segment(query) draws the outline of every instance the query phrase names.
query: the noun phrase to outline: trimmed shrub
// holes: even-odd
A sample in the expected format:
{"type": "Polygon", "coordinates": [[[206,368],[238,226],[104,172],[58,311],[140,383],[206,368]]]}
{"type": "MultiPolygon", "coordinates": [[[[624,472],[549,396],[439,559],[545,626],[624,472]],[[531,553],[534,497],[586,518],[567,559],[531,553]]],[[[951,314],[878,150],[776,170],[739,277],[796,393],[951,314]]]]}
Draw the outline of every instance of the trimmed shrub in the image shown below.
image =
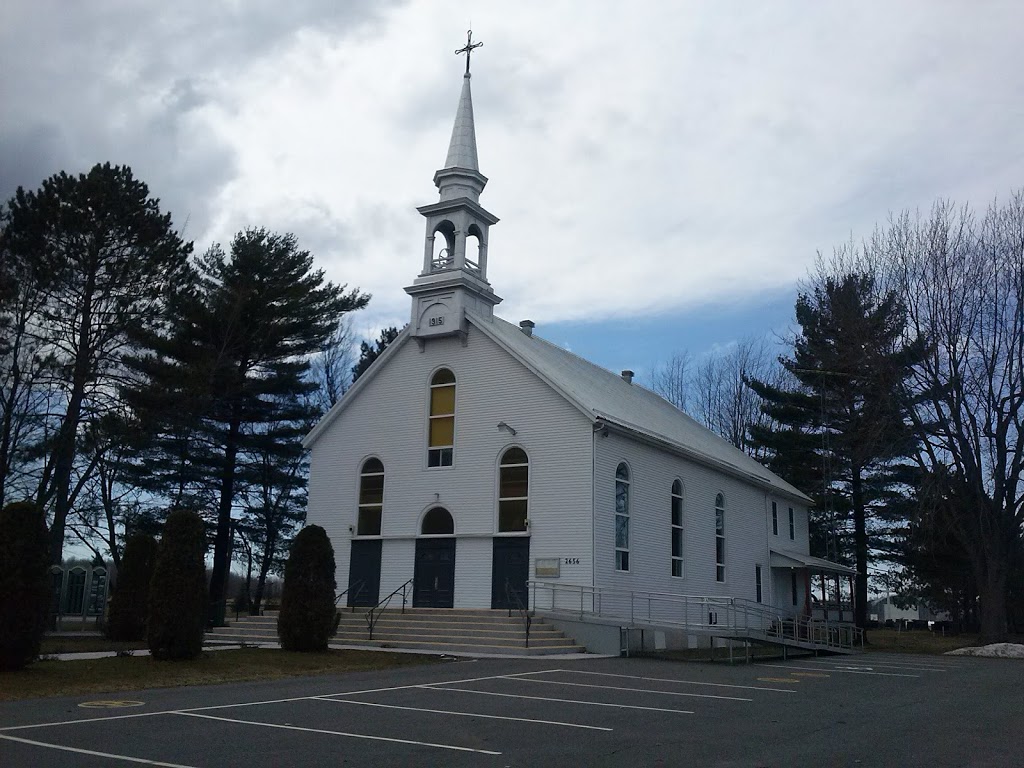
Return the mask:
{"type": "Polygon", "coordinates": [[[333,548],[323,527],[310,524],[300,531],[293,542],[286,565],[278,624],[278,633],[282,648],[292,651],[326,651],[329,639],[337,629],[338,618],[334,603],[335,577],[335,564],[333,548]]]}
{"type": "Polygon", "coordinates": [[[192,659],[201,654],[207,598],[205,563],[206,540],[203,520],[194,512],[181,510],[173,512],[167,518],[158,548],[150,589],[147,639],[152,657],[162,660],[192,659]]]}
{"type": "Polygon", "coordinates": [[[33,502],[10,503],[0,511],[0,669],[20,669],[37,658],[45,626],[49,597],[48,571],[49,563],[47,530],[43,510],[33,502]]]}
{"type": "Polygon", "coordinates": [[[155,565],[158,545],[155,538],[145,533],[135,533],[127,539],[117,576],[117,580],[111,600],[107,624],[107,637],[116,641],[136,641],[145,639],[149,605],[149,593],[155,565]]]}

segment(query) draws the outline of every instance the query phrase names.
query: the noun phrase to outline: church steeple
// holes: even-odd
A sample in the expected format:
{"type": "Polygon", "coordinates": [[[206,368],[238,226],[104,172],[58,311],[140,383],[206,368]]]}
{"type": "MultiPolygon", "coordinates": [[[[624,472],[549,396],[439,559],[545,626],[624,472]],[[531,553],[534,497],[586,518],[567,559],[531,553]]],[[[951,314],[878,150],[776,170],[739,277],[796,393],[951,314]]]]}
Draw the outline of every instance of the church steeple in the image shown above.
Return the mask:
{"type": "Polygon", "coordinates": [[[427,219],[423,269],[412,285],[405,289],[412,297],[412,334],[419,338],[466,333],[465,309],[489,318],[501,298],[495,295],[486,277],[489,227],[499,220],[479,205],[479,198],[488,180],[479,171],[468,57],[481,43],[472,43],[471,30],[467,35],[467,46],[455,52],[467,54],[467,64],[445,165],[434,174],[434,182],[439,191],[439,202],[417,209],[427,219]]]}

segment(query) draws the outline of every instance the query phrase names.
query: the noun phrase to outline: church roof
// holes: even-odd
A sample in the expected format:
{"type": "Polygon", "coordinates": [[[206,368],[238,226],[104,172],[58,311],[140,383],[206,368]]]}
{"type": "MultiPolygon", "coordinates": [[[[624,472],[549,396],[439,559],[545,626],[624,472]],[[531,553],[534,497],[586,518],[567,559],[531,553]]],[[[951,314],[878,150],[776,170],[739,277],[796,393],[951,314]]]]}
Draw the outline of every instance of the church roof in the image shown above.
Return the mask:
{"type": "Polygon", "coordinates": [[[479,171],[478,162],[473,109],[470,85],[470,76],[468,72],[464,77],[462,89],[444,168],[460,168],[479,171]]]}
{"type": "Polygon", "coordinates": [[[535,335],[528,336],[518,327],[496,317],[488,319],[466,312],[472,324],[507,350],[596,422],[604,422],[642,439],[646,439],[685,456],[776,492],[809,504],[813,501],[799,490],[653,392],[535,335]]]}

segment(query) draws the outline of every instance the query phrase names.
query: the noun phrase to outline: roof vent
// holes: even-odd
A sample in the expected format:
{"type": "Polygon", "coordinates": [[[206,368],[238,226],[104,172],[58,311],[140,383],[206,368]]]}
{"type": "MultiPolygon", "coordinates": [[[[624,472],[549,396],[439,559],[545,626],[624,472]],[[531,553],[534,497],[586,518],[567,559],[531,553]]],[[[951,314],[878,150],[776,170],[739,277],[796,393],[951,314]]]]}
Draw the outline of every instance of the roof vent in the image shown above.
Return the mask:
{"type": "Polygon", "coordinates": [[[528,337],[532,337],[535,324],[532,320],[524,320],[519,323],[520,330],[528,337]]]}
{"type": "Polygon", "coordinates": [[[631,384],[634,374],[633,370],[621,370],[621,378],[626,382],[631,384]]]}

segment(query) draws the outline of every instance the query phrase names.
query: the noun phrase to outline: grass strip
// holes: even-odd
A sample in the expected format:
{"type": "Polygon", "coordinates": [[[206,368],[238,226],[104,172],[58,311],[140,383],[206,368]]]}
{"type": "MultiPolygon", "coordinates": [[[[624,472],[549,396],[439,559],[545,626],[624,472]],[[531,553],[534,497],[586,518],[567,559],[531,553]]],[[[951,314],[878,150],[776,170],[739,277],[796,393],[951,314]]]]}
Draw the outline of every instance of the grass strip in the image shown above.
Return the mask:
{"type": "Polygon", "coordinates": [[[187,661],[157,661],[148,656],[127,656],[67,661],[41,660],[21,670],[0,672],[0,701],[138,690],[152,688],[201,685],[258,680],[274,680],[292,677],[336,674],[353,671],[374,670],[437,662],[438,657],[356,650],[330,650],[324,653],[296,653],[276,649],[244,648],[203,653],[199,658],[187,661]]]}

